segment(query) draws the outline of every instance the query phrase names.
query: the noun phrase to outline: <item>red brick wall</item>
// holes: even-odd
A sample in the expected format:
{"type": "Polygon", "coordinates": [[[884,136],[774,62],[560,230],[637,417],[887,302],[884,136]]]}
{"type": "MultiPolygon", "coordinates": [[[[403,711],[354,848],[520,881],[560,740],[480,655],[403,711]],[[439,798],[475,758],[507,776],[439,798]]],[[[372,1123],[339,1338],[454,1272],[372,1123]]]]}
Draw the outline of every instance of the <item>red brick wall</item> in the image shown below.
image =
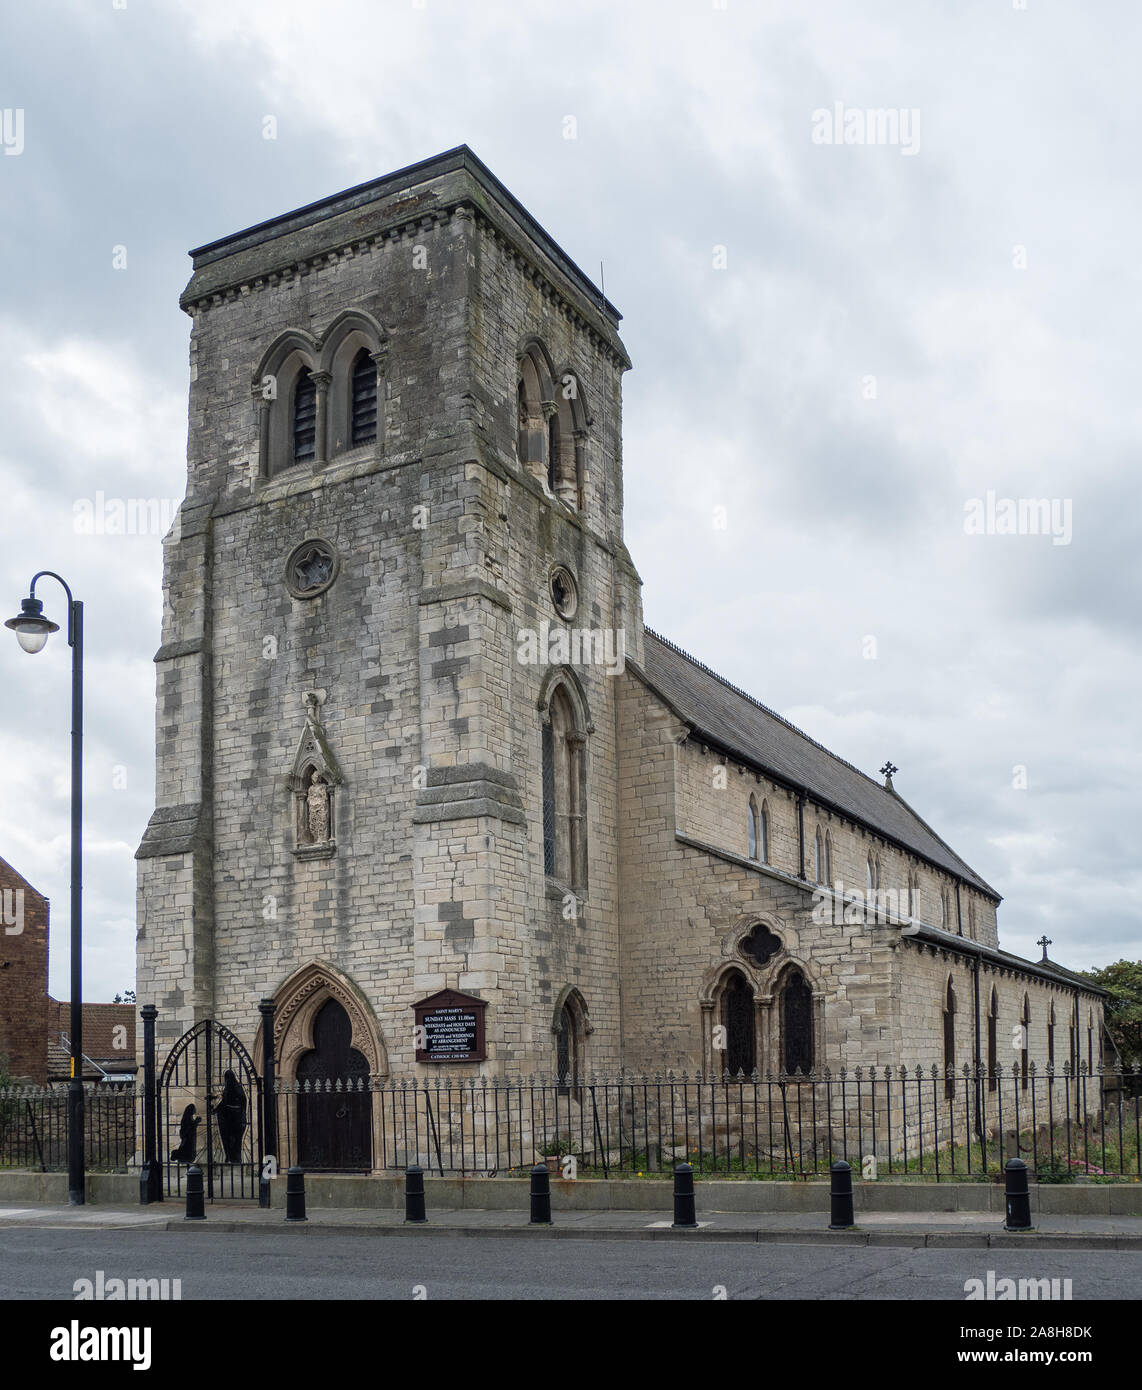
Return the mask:
{"type": "Polygon", "coordinates": [[[49,1015],[48,1002],[48,901],[5,861],[0,858],[0,1056],[7,1056],[7,1070],[13,1077],[29,1077],[40,1085],[46,1081],[49,1015]]]}

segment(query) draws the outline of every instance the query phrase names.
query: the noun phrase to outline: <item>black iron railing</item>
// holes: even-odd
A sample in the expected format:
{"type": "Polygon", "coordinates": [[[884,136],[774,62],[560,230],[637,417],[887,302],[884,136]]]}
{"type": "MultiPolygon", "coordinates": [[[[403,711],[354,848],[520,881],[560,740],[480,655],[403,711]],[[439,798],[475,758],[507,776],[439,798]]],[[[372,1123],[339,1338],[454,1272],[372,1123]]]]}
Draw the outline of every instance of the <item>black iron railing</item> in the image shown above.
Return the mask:
{"type": "Polygon", "coordinates": [[[399,1170],[413,1162],[438,1173],[510,1174],[549,1157],[560,1170],[579,1177],[668,1174],[682,1160],[707,1175],[797,1179],[827,1176],[831,1163],[842,1158],[869,1177],[997,1178],[1007,1157],[1021,1156],[1041,1181],[1142,1179],[1139,1127],[1142,1074],[1115,1068],[1088,1070],[1029,1068],[1025,1084],[1018,1067],[963,1069],[870,1067],[790,1076],[617,1075],[570,1078],[463,1079],[441,1076],[402,1082],[358,1079],[276,1084],[278,1165],[348,1172],[399,1170]]]}
{"type": "MultiPolygon", "coordinates": [[[[67,1090],[42,1087],[14,1087],[0,1089],[0,1168],[18,1168],[42,1171],[67,1170],[68,1098],[67,1090]]],[[[89,1088],[85,1090],[84,1125],[85,1167],[91,1171],[126,1171],[136,1160],[136,1093],[133,1085],[101,1088],[89,1088]]]]}
{"type": "MultiPolygon", "coordinates": [[[[790,1076],[592,1074],[578,1078],[460,1078],[441,1075],[401,1082],[362,1078],[274,1084],[278,1154],[272,1155],[275,1172],[296,1163],[310,1171],[398,1171],[412,1163],[443,1174],[513,1174],[545,1158],[570,1177],[663,1176],[684,1160],[700,1174],[796,1180],[827,1176],[831,1163],[842,1158],[867,1177],[983,1180],[998,1176],[1007,1157],[1022,1157],[1039,1181],[1142,1179],[1142,1070],[1030,1067],[1025,1083],[1018,1065],[991,1071],[966,1066],[948,1076],[939,1068],[867,1067],[790,1076]]],[[[62,1172],[67,1166],[67,1092],[45,1088],[0,1089],[0,1167],[62,1172]]],[[[88,1089],[85,1110],[86,1165],[91,1171],[128,1171],[140,1160],[142,1099],[135,1086],[88,1089]]]]}

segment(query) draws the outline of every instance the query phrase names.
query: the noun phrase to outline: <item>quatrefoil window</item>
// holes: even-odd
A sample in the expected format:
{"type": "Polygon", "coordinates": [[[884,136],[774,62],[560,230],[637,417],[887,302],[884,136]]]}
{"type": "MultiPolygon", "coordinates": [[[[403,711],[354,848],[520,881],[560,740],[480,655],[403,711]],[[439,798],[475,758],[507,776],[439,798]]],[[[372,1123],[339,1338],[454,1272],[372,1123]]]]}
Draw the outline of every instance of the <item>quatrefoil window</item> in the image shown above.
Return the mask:
{"type": "Polygon", "coordinates": [[[751,959],[760,967],[764,967],[782,948],[782,943],[779,937],[764,924],[759,922],[742,941],[739,948],[744,955],[751,959]]]}
{"type": "Polygon", "coordinates": [[[287,587],[295,598],[311,598],[323,593],[335,580],[339,566],[339,559],[333,547],[323,540],[311,537],[293,549],[286,563],[285,576],[287,587]]]}

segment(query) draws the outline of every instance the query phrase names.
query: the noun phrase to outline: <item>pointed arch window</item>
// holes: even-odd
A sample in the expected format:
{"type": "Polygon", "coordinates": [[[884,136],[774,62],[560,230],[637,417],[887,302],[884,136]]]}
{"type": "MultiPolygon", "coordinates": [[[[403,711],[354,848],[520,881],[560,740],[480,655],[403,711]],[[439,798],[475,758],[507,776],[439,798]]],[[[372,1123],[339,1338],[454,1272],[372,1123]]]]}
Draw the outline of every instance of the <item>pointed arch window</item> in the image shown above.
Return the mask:
{"type": "Polygon", "coordinates": [[[1093,1075],[1093,1012],[1092,1010],[1088,1012],[1087,1047],[1087,1071],[1088,1075],[1093,1075]]]}
{"type": "Polygon", "coordinates": [[[584,1001],[573,988],[567,995],[559,1010],[555,1027],[555,1061],[558,1090],[560,1094],[567,1095],[580,1087],[583,1063],[584,1041],[587,1030],[584,1001]]]}
{"type": "Polygon", "coordinates": [[[955,1029],[956,995],[950,978],[947,984],[943,1016],[943,1046],[945,1077],[945,1096],[949,1101],[955,1098],[955,1029]]]}
{"type": "Polygon", "coordinates": [[[756,1016],[754,991],[741,971],[734,970],[726,977],[721,996],[721,1021],[725,1030],[726,1049],[721,1067],[733,1077],[741,1073],[749,1077],[756,1068],[756,1016]]]}
{"type": "Polygon", "coordinates": [[[1047,1031],[1047,1059],[1049,1069],[1053,1069],[1055,1058],[1055,1040],[1056,1018],[1054,1001],[1049,1008],[1047,1031]]]}
{"type": "Polygon", "coordinates": [[[870,852],[868,856],[866,872],[867,885],[868,891],[874,891],[879,888],[879,859],[870,852]]]}
{"type": "Polygon", "coordinates": [[[807,1076],[814,1066],[813,993],[800,969],[795,968],[788,971],[784,979],[781,994],[781,1021],[783,1050],[782,1063],[785,1074],[807,1076]]]}
{"type": "Polygon", "coordinates": [[[576,709],[561,682],[551,694],[541,732],[544,872],[578,893],[585,893],[587,885],[586,780],[585,755],[586,735],[577,718],[576,709]]]}
{"type": "Polygon", "coordinates": [[[824,844],[821,829],[818,824],[815,834],[814,859],[814,875],[816,883],[821,884],[825,883],[824,844]]]}
{"type": "Polygon", "coordinates": [[[1028,995],[1025,993],[1021,1018],[1021,1034],[1020,1038],[1021,1048],[1020,1066],[1021,1078],[1021,1089],[1027,1090],[1029,1083],[1029,1042],[1031,1019],[1031,1014],[1028,995]]]}
{"type": "Polygon", "coordinates": [[[758,806],[755,799],[751,794],[748,807],[748,858],[757,861],[760,857],[760,822],[758,806]]]}
{"type": "Polygon", "coordinates": [[[1068,1031],[1068,1061],[1072,1075],[1077,1074],[1079,1057],[1078,1050],[1078,1034],[1079,1024],[1077,1000],[1069,1012],[1068,1031]]]}
{"type": "Polygon", "coordinates": [[[759,814],[758,823],[759,827],[758,856],[762,863],[769,864],[770,860],[769,851],[769,817],[767,801],[763,800],[759,814]]]}
{"type": "Polygon", "coordinates": [[[831,886],[833,881],[832,874],[831,851],[831,835],[829,831],[826,831],[825,836],[824,848],[825,862],[825,883],[831,886]]]}
{"type": "Polygon", "coordinates": [[[353,362],[350,381],[350,408],[351,416],[349,424],[350,444],[356,446],[375,441],[377,437],[377,370],[372,355],[363,347],[357,354],[353,362]]]}
{"type": "Polygon", "coordinates": [[[991,993],[987,1024],[987,1053],[988,1091],[995,1091],[998,1086],[998,1017],[999,1009],[997,992],[994,986],[991,993]]]}

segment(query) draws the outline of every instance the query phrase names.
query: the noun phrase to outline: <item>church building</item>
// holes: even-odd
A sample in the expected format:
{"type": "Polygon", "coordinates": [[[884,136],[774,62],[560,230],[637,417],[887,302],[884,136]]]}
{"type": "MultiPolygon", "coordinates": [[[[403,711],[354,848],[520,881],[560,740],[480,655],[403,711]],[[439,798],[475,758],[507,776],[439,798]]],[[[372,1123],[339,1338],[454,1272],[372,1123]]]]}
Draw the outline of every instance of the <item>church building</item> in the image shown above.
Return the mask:
{"type": "Polygon", "coordinates": [[[165,544],[164,619],[157,664],[157,792],[138,856],[138,1002],[158,1006],[158,1041],[167,1047],[203,1018],[219,1020],[259,1057],[259,1001],[274,1001],[278,1075],[289,1081],[313,1070],[397,1081],[449,1070],[482,1077],[613,1072],[795,1073],[865,1066],[1098,1066],[1104,992],[1046,958],[1029,962],[999,949],[996,892],[899,796],[890,764],[870,778],[643,624],[639,574],[623,540],[621,382],[629,363],[616,309],[471,151],[461,147],[198,248],[181,304],[192,320],[187,493],[165,544]],[[458,1053],[439,1043],[449,1008],[480,1023],[458,1053]]]}

